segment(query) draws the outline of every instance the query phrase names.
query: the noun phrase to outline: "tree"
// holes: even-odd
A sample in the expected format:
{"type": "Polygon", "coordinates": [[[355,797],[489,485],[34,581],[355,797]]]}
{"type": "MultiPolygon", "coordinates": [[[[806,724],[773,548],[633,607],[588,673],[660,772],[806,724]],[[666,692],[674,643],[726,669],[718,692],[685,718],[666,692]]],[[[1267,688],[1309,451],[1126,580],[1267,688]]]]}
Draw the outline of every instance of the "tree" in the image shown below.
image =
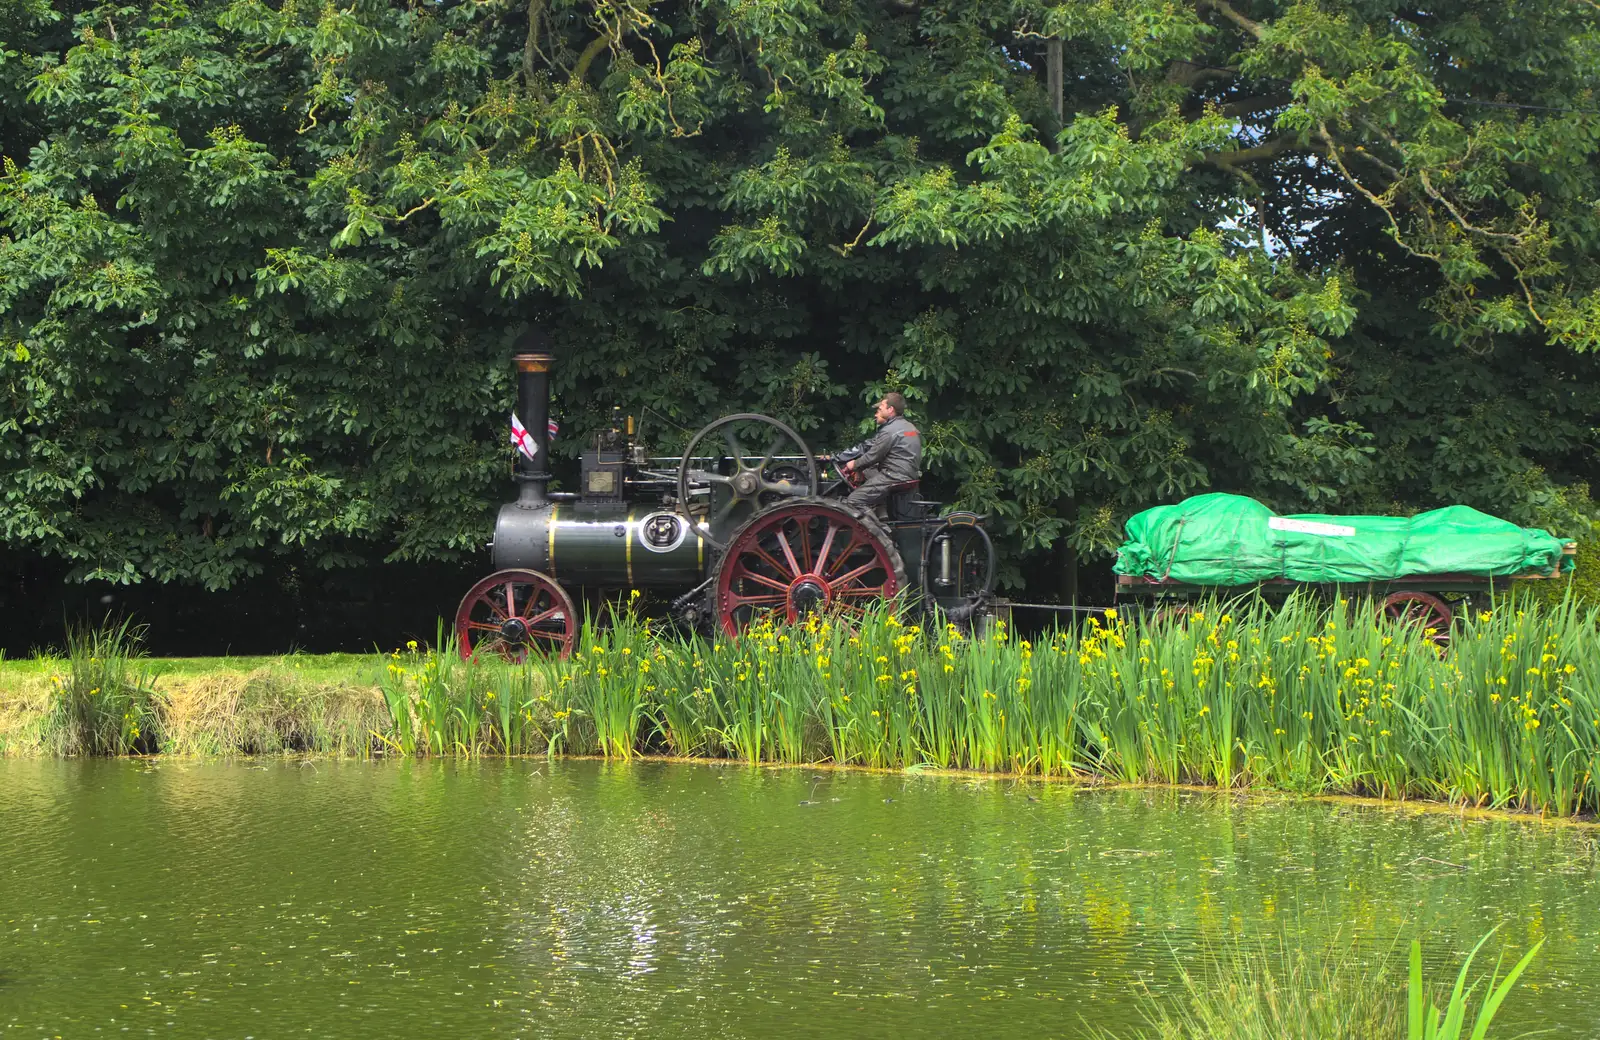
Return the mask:
{"type": "Polygon", "coordinates": [[[1587,509],[1596,277],[1592,259],[1594,10],[1579,2],[1455,5],[1425,13],[1349,0],[1236,7],[1218,0],[828,5],[800,0],[530,0],[340,7],[240,1],[74,7],[16,7],[7,16],[0,72],[28,104],[0,118],[0,538],[73,561],[77,576],[229,583],[289,552],[331,567],[366,556],[446,560],[474,550],[504,489],[508,344],[531,322],[563,351],[557,386],[567,453],[618,403],[645,416],[647,433],[668,451],[708,414],[748,407],[777,413],[823,444],[849,438],[872,394],[902,388],[926,428],[930,471],[965,504],[997,514],[1015,563],[1055,545],[1103,552],[1130,511],[1208,487],[1249,492],[1282,507],[1426,506],[1457,497],[1526,519],[1566,521],[1587,509]],[[1060,120],[1042,62],[1064,40],[1060,120]]]}

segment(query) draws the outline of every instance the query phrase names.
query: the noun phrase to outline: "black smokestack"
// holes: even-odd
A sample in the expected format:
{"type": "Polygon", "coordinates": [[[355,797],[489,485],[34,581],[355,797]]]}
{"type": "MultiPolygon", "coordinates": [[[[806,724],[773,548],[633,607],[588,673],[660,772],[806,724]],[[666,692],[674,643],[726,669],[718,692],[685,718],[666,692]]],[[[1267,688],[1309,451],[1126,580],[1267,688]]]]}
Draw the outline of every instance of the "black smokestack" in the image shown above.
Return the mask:
{"type": "Polygon", "coordinates": [[[517,414],[527,430],[535,450],[532,460],[518,453],[517,481],[523,486],[518,500],[535,505],[545,501],[545,487],[550,478],[549,463],[549,379],[554,357],[546,346],[544,338],[536,329],[519,338],[513,359],[517,374],[517,414]]]}

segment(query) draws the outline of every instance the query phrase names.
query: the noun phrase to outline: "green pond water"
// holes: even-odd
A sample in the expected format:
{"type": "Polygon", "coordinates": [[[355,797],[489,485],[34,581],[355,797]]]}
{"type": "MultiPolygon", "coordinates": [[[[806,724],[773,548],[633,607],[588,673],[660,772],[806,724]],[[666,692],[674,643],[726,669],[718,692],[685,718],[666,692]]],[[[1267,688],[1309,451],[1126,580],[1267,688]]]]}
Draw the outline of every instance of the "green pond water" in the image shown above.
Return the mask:
{"type": "Polygon", "coordinates": [[[1548,944],[1503,1014],[1506,1033],[1539,1027],[1558,1037],[1600,1036],[1600,892],[1594,832],[1521,821],[1473,821],[1434,812],[1157,790],[1097,790],[957,778],[671,764],[521,761],[472,763],[0,761],[0,1036],[343,1037],[578,1037],[1086,1035],[1089,1027],[1139,1023],[1141,993],[1171,994],[1175,960],[1238,936],[1274,944],[1284,935],[1314,951],[1336,934],[1383,952],[1421,930],[1436,976],[1492,925],[1504,924],[1489,949],[1517,952],[1542,937],[1548,944]]]}

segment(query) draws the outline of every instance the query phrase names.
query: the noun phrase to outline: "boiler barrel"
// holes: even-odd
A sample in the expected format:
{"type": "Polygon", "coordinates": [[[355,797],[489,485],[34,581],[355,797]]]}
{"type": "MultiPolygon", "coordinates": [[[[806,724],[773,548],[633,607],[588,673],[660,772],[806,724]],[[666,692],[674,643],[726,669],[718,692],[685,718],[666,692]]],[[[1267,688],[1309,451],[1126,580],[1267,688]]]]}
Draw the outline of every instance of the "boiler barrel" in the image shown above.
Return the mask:
{"type": "Polygon", "coordinates": [[[680,515],[621,503],[553,502],[530,508],[512,502],[502,507],[497,520],[493,552],[494,569],[523,568],[542,572],[569,586],[678,588],[686,591],[703,580],[709,561],[708,547],[680,515]]]}

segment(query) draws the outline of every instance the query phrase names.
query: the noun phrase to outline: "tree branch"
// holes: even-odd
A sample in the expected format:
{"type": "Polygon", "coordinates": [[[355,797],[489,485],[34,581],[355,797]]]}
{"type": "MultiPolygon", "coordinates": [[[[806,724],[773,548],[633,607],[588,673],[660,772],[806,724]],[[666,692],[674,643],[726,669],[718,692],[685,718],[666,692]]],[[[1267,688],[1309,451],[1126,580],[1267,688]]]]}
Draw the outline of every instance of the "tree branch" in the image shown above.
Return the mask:
{"type": "Polygon", "coordinates": [[[1225,117],[1236,118],[1245,115],[1283,107],[1290,103],[1291,97],[1286,93],[1279,92],[1246,97],[1221,104],[1218,109],[1225,117]]]}
{"type": "Polygon", "coordinates": [[[1199,8],[1203,9],[1208,8],[1214,10],[1241,29],[1259,41],[1263,38],[1265,31],[1262,25],[1246,17],[1233,8],[1226,0],[1200,0],[1199,8]]]}
{"type": "Polygon", "coordinates": [[[596,58],[612,45],[612,38],[607,35],[601,35],[589,43],[581,53],[573,69],[570,77],[573,82],[580,82],[584,80],[590,67],[596,58]]]}
{"type": "Polygon", "coordinates": [[[528,0],[528,15],[529,23],[525,40],[522,63],[525,85],[531,88],[533,81],[535,57],[539,50],[540,23],[543,16],[545,0],[528,0]]]}
{"type": "Polygon", "coordinates": [[[853,240],[841,246],[831,247],[835,252],[844,257],[848,257],[853,250],[861,241],[868,229],[872,224],[875,217],[875,209],[868,216],[862,227],[853,240]]]}
{"type": "Polygon", "coordinates": [[[1406,241],[1390,205],[1372,192],[1353,175],[1341,159],[1337,145],[1324,123],[1318,123],[1318,135],[1325,146],[1327,155],[1345,181],[1385,215],[1389,223],[1392,237],[1399,246],[1412,256],[1437,262],[1442,258],[1438,254],[1418,249],[1406,241]]]}
{"type": "Polygon", "coordinates": [[[1182,59],[1178,59],[1169,63],[1166,75],[1167,82],[1190,89],[1209,79],[1227,79],[1237,75],[1236,69],[1208,65],[1182,59]]]}
{"type": "Polygon", "coordinates": [[[1401,171],[1382,159],[1373,152],[1361,145],[1357,145],[1353,150],[1355,154],[1373,164],[1396,181],[1402,177],[1401,171]]]}
{"type": "Polygon", "coordinates": [[[384,216],[382,219],[389,220],[396,223],[403,223],[412,216],[432,206],[436,200],[434,197],[428,197],[420,204],[402,215],[391,217],[384,216]]]}
{"type": "Polygon", "coordinates": [[[1321,150],[1313,143],[1301,142],[1292,136],[1282,136],[1267,140],[1260,145],[1207,155],[1207,161],[1224,169],[1229,169],[1241,165],[1271,158],[1297,148],[1313,151],[1321,150]]]}

